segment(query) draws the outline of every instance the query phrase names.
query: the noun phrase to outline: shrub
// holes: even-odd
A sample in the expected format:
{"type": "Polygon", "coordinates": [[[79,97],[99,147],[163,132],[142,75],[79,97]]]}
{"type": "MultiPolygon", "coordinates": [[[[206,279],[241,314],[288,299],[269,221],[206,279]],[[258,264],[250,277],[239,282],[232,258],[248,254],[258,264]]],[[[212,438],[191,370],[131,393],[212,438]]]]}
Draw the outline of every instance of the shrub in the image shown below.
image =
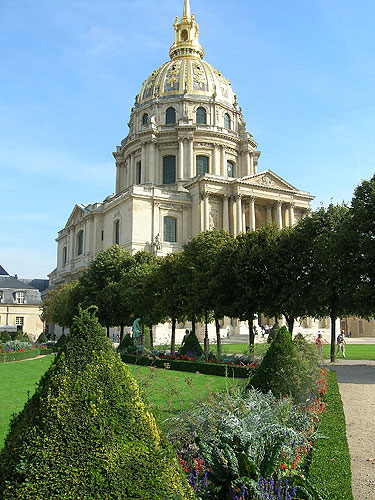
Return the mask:
{"type": "Polygon", "coordinates": [[[311,397],[311,393],[317,394],[316,384],[320,375],[318,370],[315,379],[314,374],[310,364],[301,355],[293,341],[291,336],[286,327],[282,327],[272,342],[262,361],[258,369],[254,375],[249,381],[248,387],[252,386],[259,389],[264,393],[271,391],[275,397],[281,397],[286,395],[290,395],[296,400],[302,402],[311,397]]]}
{"type": "Polygon", "coordinates": [[[192,331],[187,337],[184,344],[183,344],[179,350],[179,354],[184,355],[189,355],[194,357],[198,357],[203,355],[203,351],[201,346],[196,336],[192,331]]]}
{"type": "Polygon", "coordinates": [[[67,341],[67,336],[63,333],[59,338],[54,346],[54,350],[57,351],[61,348],[63,348],[65,345],[67,341]]]}
{"type": "Polygon", "coordinates": [[[31,359],[36,357],[40,355],[40,350],[38,349],[29,349],[31,350],[26,350],[17,352],[3,353],[0,356],[0,363],[12,362],[17,361],[28,359],[31,359]]]}
{"type": "Polygon", "coordinates": [[[7,342],[11,340],[11,337],[8,331],[4,331],[0,333],[0,337],[3,342],[7,342]]]}
{"type": "Polygon", "coordinates": [[[43,344],[48,342],[48,340],[44,332],[42,332],[39,336],[36,342],[36,344],[43,344]]]}
{"type": "Polygon", "coordinates": [[[10,429],[0,456],[0,499],[67,500],[77,499],[88,500],[177,500],[193,499],[193,494],[179,466],[171,446],[159,430],[153,417],[142,399],[138,388],[128,369],[114,351],[105,331],[88,311],[81,311],[79,317],[75,318],[66,344],[42,379],[36,391],[21,413],[12,419],[10,429]]]}
{"type": "Polygon", "coordinates": [[[124,352],[128,347],[133,345],[133,342],[130,333],[127,333],[117,348],[118,352],[124,352]]]}
{"type": "Polygon", "coordinates": [[[271,343],[276,336],[277,334],[280,330],[280,327],[276,322],[271,329],[270,328],[267,340],[267,343],[271,343]]]}
{"type": "Polygon", "coordinates": [[[4,353],[4,347],[2,342],[0,338],[0,353],[4,353]]]}

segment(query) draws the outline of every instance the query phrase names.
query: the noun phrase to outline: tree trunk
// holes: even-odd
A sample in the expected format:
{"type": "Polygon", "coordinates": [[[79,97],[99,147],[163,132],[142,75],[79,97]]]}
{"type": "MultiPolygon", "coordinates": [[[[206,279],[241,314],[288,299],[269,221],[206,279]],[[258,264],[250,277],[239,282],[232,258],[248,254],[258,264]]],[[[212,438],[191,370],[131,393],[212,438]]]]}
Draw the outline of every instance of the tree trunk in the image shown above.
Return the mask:
{"type": "Polygon", "coordinates": [[[175,343],[176,325],[176,319],[174,318],[172,318],[172,325],[171,342],[171,355],[174,355],[175,353],[175,343]]]}
{"type": "Polygon", "coordinates": [[[221,357],[221,351],[222,351],[221,347],[221,343],[220,328],[219,320],[215,317],[216,334],[217,346],[217,357],[221,357]]]}
{"type": "Polygon", "coordinates": [[[204,347],[204,351],[207,355],[209,352],[209,347],[208,328],[208,313],[209,312],[205,311],[205,328],[204,347]]]}
{"type": "Polygon", "coordinates": [[[149,325],[150,335],[150,348],[153,349],[153,333],[152,328],[153,328],[152,324],[149,325]]]}
{"type": "Polygon", "coordinates": [[[145,344],[145,334],[144,327],[144,323],[142,320],[141,325],[141,345],[144,346],[145,344]]]}
{"type": "Polygon", "coordinates": [[[330,318],[331,322],[331,342],[330,359],[332,363],[335,362],[335,357],[336,337],[336,315],[332,310],[330,318]]]}
{"type": "Polygon", "coordinates": [[[110,336],[110,327],[108,326],[106,327],[107,331],[107,335],[109,339],[110,336]]]}
{"type": "Polygon", "coordinates": [[[294,316],[288,316],[284,314],[288,327],[288,329],[291,335],[292,335],[294,326],[295,319],[294,316]]]}
{"type": "Polygon", "coordinates": [[[193,316],[192,319],[192,331],[196,336],[196,327],[195,316],[193,316]]]}
{"type": "Polygon", "coordinates": [[[124,337],[124,326],[122,323],[120,326],[120,343],[121,343],[124,337]]]}
{"type": "Polygon", "coordinates": [[[250,354],[254,354],[254,346],[255,338],[253,326],[253,321],[254,317],[252,315],[251,318],[248,318],[249,336],[249,348],[250,354]]]}

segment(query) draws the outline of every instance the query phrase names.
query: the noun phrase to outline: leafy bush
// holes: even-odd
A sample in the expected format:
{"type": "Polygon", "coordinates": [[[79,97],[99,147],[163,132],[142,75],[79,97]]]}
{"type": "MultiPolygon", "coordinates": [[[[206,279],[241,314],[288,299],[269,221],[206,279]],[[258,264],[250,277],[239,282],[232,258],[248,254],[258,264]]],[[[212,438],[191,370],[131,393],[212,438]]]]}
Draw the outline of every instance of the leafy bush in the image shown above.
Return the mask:
{"type": "Polygon", "coordinates": [[[122,352],[126,351],[126,349],[133,345],[133,342],[130,333],[127,333],[119,345],[117,349],[118,352],[122,352]]]}
{"type": "Polygon", "coordinates": [[[67,341],[67,336],[63,333],[59,338],[55,344],[54,346],[54,350],[57,352],[59,349],[64,347],[67,341]]]}
{"type": "Polygon", "coordinates": [[[11,340],[11,336],[9,332],[8,331],[4,331],[0,333],[0,337],[3,342],[7,342],[11,340]]]}
{"type": "Polygon", "coordinates": [[[31,359],[36,357],[40,355],[40,350],[38,349],[29,349],[31,350],[27,350],[16,352],[1,353],[0,358],[0,363],[19,361],[27,359],[31,359]]]}
{"type": "Polygon", "coordinates": [[[281,397],[285,395],[290,395],[296,400],[302,402],[311,398],[311,396],[317,394],[317,383],[319,379],[319,373],[318,366],[314,362],[310,362],[305,358],[301,347],[297,350],[296,344],[292,341],[292,337],[286,328],[282,327],[272,342],[261,363],[258,369],[249,381],[248,387],[253,387],[259,389],[264,393],[271,391],[275,397],[281,397]]]}
{"type": "Polygon", "coordinates": [[[196,336],[192,331],[187,337],[184,344],[183,344],[179,350],[179,354],[184,355],[189,355],[194,357],[198,357],[203,355],[203,351],[201,346],[196,336]]]}
{"type": "Polygon", "coordinates": [[[26,350],[30,349],[32,345],[30,341],[26,342],[18,340],[11,340],[9,341],[4,343],[5,352],[6,351],[13,351],[26,350]]]}
{"type": "Polygon", "coordinates": [[[271,343],[273,341],[277,334],[280,330],[280,327],[276,322],[271,329],[270,328],[269,333],[267,339],[267,343],[271,343]]]}
{"type": "Polygon", "coordinates": [[[326,412],[321,416],[319,431],[322,435],[329,439],[319,439],[314,446],[312,451],[310,465],[308,469],[307,474],[312,484],[320,488],[321,493],[325,500],[353,500],[351,481],[351,464],[349,451],[346,434],[346,428],[344,410],[336,378],[336,373],[328,370],[327,376],[328,388],[323,398],[326,404],[326,412]]]}
{"type": "Polygon", "coordinates": [[[305,493],[307,498],[319,499],[319,495],[301,474],[303,463],[302,457],[306,457],[314,437],[313,426],[313,416],[294,404],[290,398],[276,400],[271,393],[264,394],[254,389],[244,394],[238,390],[212,396],[208,402],[197,403],[192,409],[181,413],[179,417],[170,419],[168,423],[167,435],[174,445],[186,473],[195,475],[196,485],[202,498],[213,499],[230,498],[230,491],[242,486],[251,494],[250,498],[259,498],[259,482],[261,478],[288,479],[289,486],[296,487],[296,492],[305,493]],[[206,472],[207,491],[200,485],[206,472]]]}
{"type": "Polygon", "coordinates": [[[48,342],[48,340],[44,332],[42,332],[39,336],[36,342],[36,344],[44,344],[48,342]]]}
{"type": "Polygon", "coordinates": [[[128,369],[114,352],[104,330],[88,311],[81,311],[79,317],[75,318],[66,344],[42,379],[35,393],[25,406],[24,410],[11,420],[10,430],[0,455],[0,499],[66,500],[79,499],[86,500],[184,500],[193,498],[193,493],[186,480],[169,443],[159,430],[153,417],[142,399],[138,388],[128,369]]]}

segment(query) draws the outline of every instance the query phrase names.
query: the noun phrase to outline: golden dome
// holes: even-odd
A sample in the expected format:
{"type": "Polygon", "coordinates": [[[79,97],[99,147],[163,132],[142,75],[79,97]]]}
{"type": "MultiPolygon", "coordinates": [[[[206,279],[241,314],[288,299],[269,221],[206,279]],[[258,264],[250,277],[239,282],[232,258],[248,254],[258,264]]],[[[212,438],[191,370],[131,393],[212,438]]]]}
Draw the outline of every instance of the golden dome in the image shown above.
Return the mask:
{"type": "Polygon", "coordinates": [[[141,91],[137,99],[137,105],[147,104],[154,99],[166,99],[170,97],[182,95],[197,96],[207,99],[212,98],[227,105],[232,106],[236,100],[229,81],[224,78],[222,74],[203,59],[204,51],[198,41],[199,31],[194,14],[190,14],[190,0],[184,0],[184,8],[181,20],[176,19],[174,26],[175,32],[175,40],[170,50],[171,60],[161,66],[151,74],[143,84],[141,91]]]}

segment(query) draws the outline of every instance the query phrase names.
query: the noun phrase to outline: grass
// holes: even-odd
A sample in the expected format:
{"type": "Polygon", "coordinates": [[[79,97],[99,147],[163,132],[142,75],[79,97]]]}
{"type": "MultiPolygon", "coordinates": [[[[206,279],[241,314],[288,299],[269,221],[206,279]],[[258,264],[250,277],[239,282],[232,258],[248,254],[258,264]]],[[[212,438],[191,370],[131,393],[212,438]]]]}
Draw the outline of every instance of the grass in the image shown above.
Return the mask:
{"type": "MultiPolygon", "coordinates": [[[[345,347],[346,359],[349,360],[375,360],[375,344],[347,344],[345,347]]],[[[324,344],[323,349],[324,357],[328,359],[330,358],[330,344],[324,344]]],[[[336,359],[343,359],[342,352],[341,354],[341,350],[336,359]]]]}
{"type": "MultiPolygon", "coordinates": [[[[222,354],[242,354],[249,355],[249,344],[222,344],[222,354]]],[[[254,352],[255,356],[259,357],[264,355],[270,345],[266,343],[264,344],[254,344],[254,352]]],[[[210,351],[216,353],[217,351],[216,345],[210,345],[210,351]]]]}
{"type": "MultiPolygon", "coordinates": [[[[140,367],[129,364],[129,369],[136,379],[158,420],[162,421],[182,409],[186,409],[199,399],[207,398],[211,392],[217,392],[225,389],[230,386],[245,383],[239,379],[230,379],[193,373],[189,374],[158,369],[150,367],[140,367]]],[[[33,394],[41,377],[48,368],[54,358],[51,354],[46,357],[28,361],[8,363],[0,365],[0,415],[0,449],[2,448],[12,414],[21,411],[29,395],[33,394]]]]}
{"type": "Polygon", "coordinates": [[[329,439],[319,439],[314,446],[307,476],[311,482],[317,489],[325,500],[353,500],[351,481],[351,466],[350,457],[346,434],[346,427],[343,406],[336,378],[336,373],[332,371],[328,370],[327,375],[327,384],[328,388],[324,398],[326,405],[326,411],[321,417],[319,430],[320,434],[329,439]]]}

